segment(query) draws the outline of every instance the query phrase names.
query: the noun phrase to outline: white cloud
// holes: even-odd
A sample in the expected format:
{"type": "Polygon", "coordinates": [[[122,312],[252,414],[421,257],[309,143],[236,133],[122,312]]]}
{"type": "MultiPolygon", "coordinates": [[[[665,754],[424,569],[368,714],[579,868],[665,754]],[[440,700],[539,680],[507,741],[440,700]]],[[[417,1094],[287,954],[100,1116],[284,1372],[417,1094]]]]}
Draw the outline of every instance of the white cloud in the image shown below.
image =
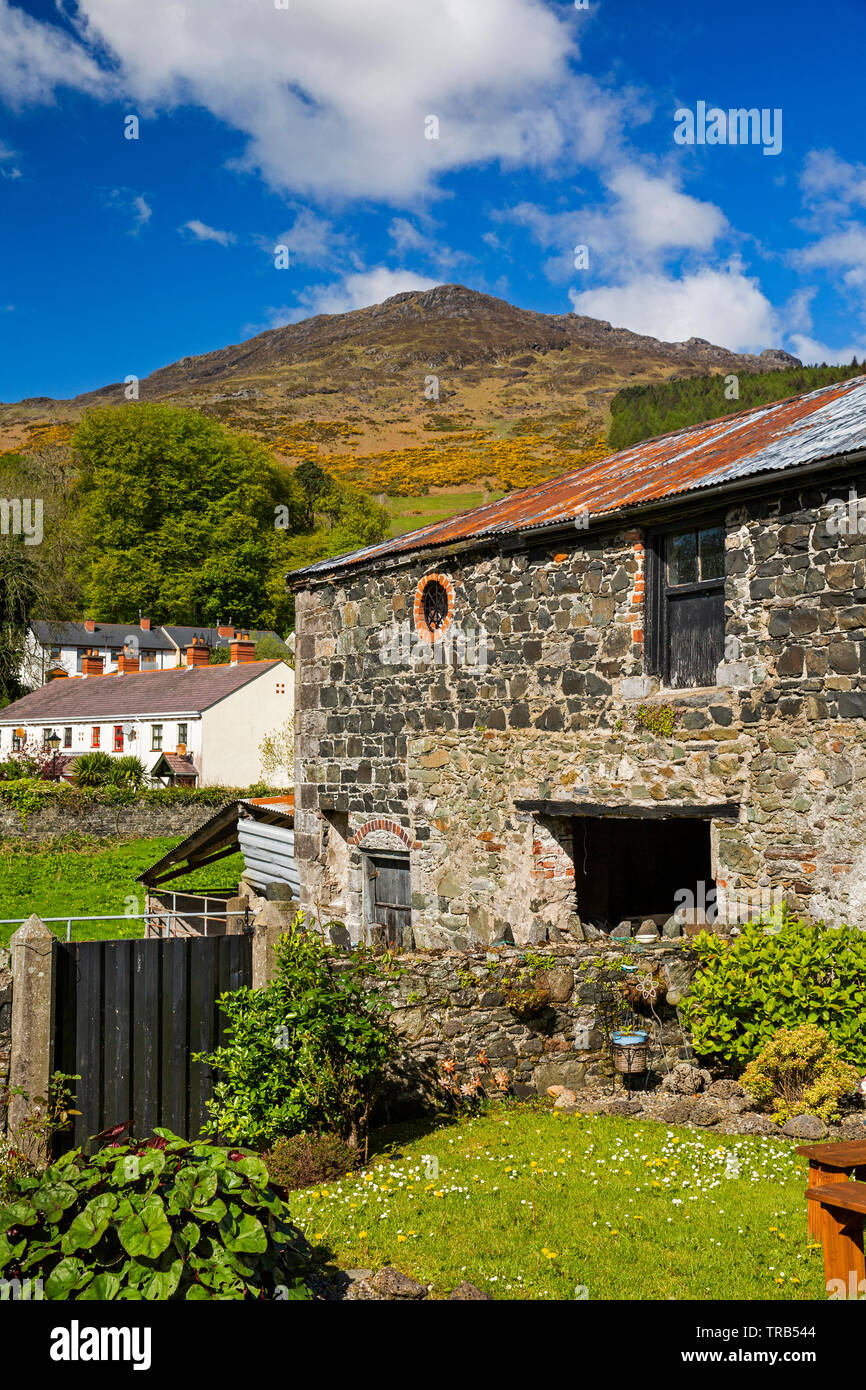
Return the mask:
{"type": "Polygon", "coordinates": [[[130,235],[136,236],[141,229],[149,222],[152,215],[152,209],[145,198],[139,194],[134,194],[129,189],[117,188],[109,191],[105,194],[105,202],[108,207],[130,217],[131,225],[128,229],[130,235]]]}
{"type": "Polygon", "coordinates": [[[453,250],[439,241],[436,236],[435,225],[430,221],[430,232],[423,232],[407,218],[397,217],[389,224],[388,232],[398,254],[402,255],[407,251],[413,251],[426,258],[443,274],[451,272],[456,266],[471,259],[467,253],[453,250]]]}
{"type": "Polygon", "coordinates": [[[651,253],[683,249],[708,250],[727,229],[727,220],[717,206],[683,193],[675,186],[673,177],[656,177],[633,164],[618,169],[608,180],[608,186],[619,202],[615,212],[624,234],[639,250],[651,253]]]}
{"type": "Polygon", "coordinates": [[[310,287],[298,295],[300,307],[298,318],[316,314],[337,314],[378,304],[391,296],[408,291],[432,289],[440,282],[409,271],[381,266],[349,274],[332,284],[310,287]]]}
{"type": "Polygon", "coordinates": [[[438,282],[405,270],[393,270],[382,266],[351,273],[332,283],[310,287],[300,292],[296,306],[269,306],[262,322],[245,324],[241,331],[244,338],[320,314],[337,314],[374,305],[394,295],[408,291],[432,289],[438,282]]]}
{"type": "Polygon", "coordinates": [[[33,103],[44,104],[53,101],[55,87],[68,87],[103,96],[115,87],[114,77],[99,66],[89,52],[58,27],[35,19],[6,0],[0,0],[0,94],[11,107],[19,109],[33,103]]]}
{"type": "Polygon", "coordinates": [[[855,355],[861,363],[866,361],[866,338],[844,347],[834,348],[827,345],[806,334],[792,333],[789,340],[790,350],[806,364],[819,364],[825,362],[831,365],[838,364],[849,364],[855,355]]]}
{"type": "Polygon", "coordinates": [[[208,241],[217,243],[225,248],[237,240],[233,233],[214,228],[197,219],[190,219],[178,230],[190,232],[197,241],[208,241]]]}
{"type": "Polygon", "coordinates": [[[574,278],[574,246],[588,247],[590,266],[601,274],[624,281],[640,273],[660,272],[667,258],[686,251],[707,252],[728,229],[727,219],[717,206],[681,192],[675,173],[653,174],[633,163],[620,163],[603,171],[602,180],[607,194],[602,202],[552,213],[535,204],[526,202],[495,214],[499,221],[511,221],[526,228],[537,245],[555,252],[545,265],[545,272],[552,281],[564,282],[574,278]]]}
{"type": "Polygon", "coordinates": [[[676,278],[669,274],[649,273],[624,284],[579,292],[572,289],[569,296],[576,313],[608,320],[616,325],[666,341],[680,342],[692,337],[700,337],[735,351],[759,351],[780,338],[780,327],[777,314],[755,280],[745,275],[739,263],[735,261],[723,269],[705,267],[676,278]]]}
{"type": "Polygon", "coordinates": [[[843,160],[831,150],[812,150],[806,155],[800,177],[800,186],[807,204],[816,210],[831,211],[835,214],[840,210],[847,211],[854,205],[866,206],[866,164],[852,164],[843,160]]]}
{"type": "Polygon", "coordinates": [[[21,170],[14,161],[17,159],[17,153],[0,141],[0,177],[11,179],[17,179],[21,177],[21,170]]]}
{"type": "Polygon", "coordinates": [[[254,239],[257,245],[270,257],[274,257],[277,246],[285,246],[289,249],[291,265],[306,265],[314,267],[337,269],[348,265],[359,270],[363,264],[348,234],[337,231],[330,220],[305,207],[297,209],[293,225],[272,238],[258,234],[254,239]]]}
{"type": "Polygon", "coordinates": [[[6,74],[6,92],[17,102],[50,100],[54,88],[65,83],[106,97],[122,93],[143,112],[192,104],[203,107],[248,137],[240,168],[259,171],[275,189],[327,198],[371,198],[402,203],[430,194],[445,171],[497,161],[512,167],[547,167],[556,162],[607,157],[618,142],[625,109],[639,122],[643,115],[630,93],[614,94],[568,67],[577,50],[574,17],[535,0],[426,0],[423,5],[397,0],[328,0],[327,5],[295,4],[285,11],[261,0],[79,0],[75,20],[82,42],[74,44],[57,28],[22,16],[2,0],[0,36],[14,41],[11,69],[6,74]],[[439,139],[425,139],[426,116],[439,119],[439,139]]]}

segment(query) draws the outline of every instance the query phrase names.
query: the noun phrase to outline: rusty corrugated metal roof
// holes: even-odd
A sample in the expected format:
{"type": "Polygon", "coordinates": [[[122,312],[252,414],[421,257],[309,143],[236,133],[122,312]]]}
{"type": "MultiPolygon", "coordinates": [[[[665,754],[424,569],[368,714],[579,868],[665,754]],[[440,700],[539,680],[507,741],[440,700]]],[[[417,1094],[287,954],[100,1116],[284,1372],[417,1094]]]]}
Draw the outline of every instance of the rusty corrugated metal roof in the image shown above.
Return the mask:
{"type": "Polygon", "coordinates": [[[774,472],[866,450],[866,375],[652,439],[539,485],[513,493],[500,500],[381,543],[300,569],[290,578],[320,574],[450,542],[508,534],[569,521],[588,511],[590,520],[648,503],[717,486],[764,472],[774,472]]]}

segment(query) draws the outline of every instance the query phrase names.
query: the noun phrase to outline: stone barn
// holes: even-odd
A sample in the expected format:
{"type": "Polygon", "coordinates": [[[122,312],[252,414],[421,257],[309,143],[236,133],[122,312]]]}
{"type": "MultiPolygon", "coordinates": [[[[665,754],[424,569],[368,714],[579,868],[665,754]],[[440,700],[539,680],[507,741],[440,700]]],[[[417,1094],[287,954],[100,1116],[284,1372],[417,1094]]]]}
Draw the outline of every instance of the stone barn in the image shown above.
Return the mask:
{"type": "Polygon", "coordinates": [[[588,938],[648,920],[674,934],[671,922],[731,924],[782,902],[829,923],[866,921],[866,376],[643,443],[574,472],[416,532],[296,572],[288,578],[296,596],[296,847],[303,903],[345,923],[352,938],[454,948],[588,938]]]}

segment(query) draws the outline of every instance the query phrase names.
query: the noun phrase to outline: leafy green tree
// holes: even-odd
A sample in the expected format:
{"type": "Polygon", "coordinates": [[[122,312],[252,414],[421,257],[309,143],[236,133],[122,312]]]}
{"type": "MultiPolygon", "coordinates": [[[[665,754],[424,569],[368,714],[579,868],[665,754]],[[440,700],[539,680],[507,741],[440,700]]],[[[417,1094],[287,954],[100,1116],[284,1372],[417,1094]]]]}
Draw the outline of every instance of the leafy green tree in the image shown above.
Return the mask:
{"type": "Polygon", "coordinates": [[[231,431],[192,410],[149,404],[94,409],[78,426],[71,441],[78,466],[80,576],[89,609],[106,621],[133,622],[142,608],[157,621],[215,625],[223,613],[231,612],[239,625],[284,630],[291,625],[293,606],[285,588],[285,574],[293,567],[296,539],[306,536],[314,560],[354,549],[387,535],[387,513],[359,490],[303,474],[301,482],[258,441],[231,431]],[[310,531],[313,493],[316,497],[314,529],[310,531]]]}
{"type": "Polygon", "coordinates": [[[304,504],[298,485],[259,442],[230,432],[193,411],[154,405],[131,405],[122,409],[106,408],[89,413],[75,431],[72,443],[80,469],[79,481],[83,583],[89,607],[105,620],[133,621],[142,607],[158,620],[214,624],[222,612],[235,612],[239,622],[271,627],[277,620],[276,596],[267,579],[280,567],[286,534],[274,525],[278,507],[292,531],[303,523],[304,504]]]}

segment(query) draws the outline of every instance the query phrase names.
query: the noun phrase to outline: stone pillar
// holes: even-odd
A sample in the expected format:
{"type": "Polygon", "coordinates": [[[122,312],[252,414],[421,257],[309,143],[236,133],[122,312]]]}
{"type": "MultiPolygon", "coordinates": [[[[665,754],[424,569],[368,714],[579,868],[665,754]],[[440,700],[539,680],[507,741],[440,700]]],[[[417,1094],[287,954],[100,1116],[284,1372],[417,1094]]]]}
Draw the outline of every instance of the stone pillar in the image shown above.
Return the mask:
{"type": "Polygon", "coordinates": [[[242,934],[245,921],[244,909],[249,906],[249,898],[245,896],[237,896],[226,901],[226,912],[233,915],[226,916],[226,934],[242,934]]]}
{"type": "MultiPolygon", "coordinates": [[[[8,1129],[12,1136],[22,1123],[43,1113],[44,1105],[37,1103],[37,1098],[46,1098],[53,1069],[55,973],[57,944],[55,936],[34,913],[15,933],[10,940],[12,972],[12,1019],[10,1087],[21,1087],[26,1094],[13,1097],[9,1106],[8,1129]]],[[[28,1144],[26,1140],[21,1147],[33,1162],[46,1156],[45,1144],[35,1135],[28,1144]]]]}
{"type": "Polygon", "coordinates": [[[275,947],[281,935],[288,932],[297,912],[297,905],[292,899],[267,901],[255,919],[252,949],[252,988],[264,988],[274,978],[276,971],[275,947]]]}

